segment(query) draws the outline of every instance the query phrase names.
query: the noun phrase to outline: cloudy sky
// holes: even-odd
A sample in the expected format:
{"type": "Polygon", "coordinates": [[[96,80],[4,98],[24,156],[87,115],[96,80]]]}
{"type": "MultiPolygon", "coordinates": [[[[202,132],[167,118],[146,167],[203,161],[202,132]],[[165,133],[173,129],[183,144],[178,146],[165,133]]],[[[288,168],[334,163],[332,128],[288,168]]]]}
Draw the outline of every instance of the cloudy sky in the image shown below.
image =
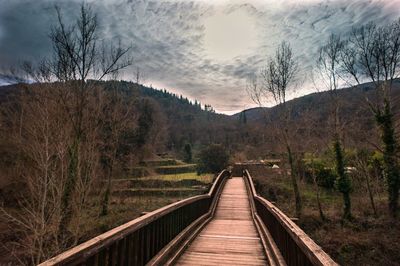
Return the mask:
{"type": "MultiPolygon", "coordinates": [[[[98,14],[102,35],[106,39],[115,40],[119,38],[127,45],[132,45],[133,66],[124,73],[124,78],[129,79],[137,66],[144,75],[146,84],[162,89],[163,88],[213,106],[217,111],[230,114],[254,105],[246,93],[246,80],[260,69],[282,40],[290,42],[301,67],[301,87],[296,91],[296,96],[309,93],[313,88],[310,76],[315,61],[318,48],[332,32],[346,36],[352,28],[372,20],[380,24],[385,23],[400,17],[400,0],[304,0],[232,0],[172,0],[168,1],[156,0],[87,0],[98,14]]],[[[35,60],[51,55],[51,46],[47,36],[55,18],[54,3],[63,9],[65,20],[74,20],[80,0],[0,0],[0,70],[23,60],[35,60]]]]}

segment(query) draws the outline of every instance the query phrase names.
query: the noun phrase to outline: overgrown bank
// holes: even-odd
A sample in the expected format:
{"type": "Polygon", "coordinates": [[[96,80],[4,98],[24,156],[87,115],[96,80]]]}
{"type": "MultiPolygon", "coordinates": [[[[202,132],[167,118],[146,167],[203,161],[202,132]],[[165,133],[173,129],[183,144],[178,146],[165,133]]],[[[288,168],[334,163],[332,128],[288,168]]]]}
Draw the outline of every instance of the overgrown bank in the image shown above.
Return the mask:
{"type": "MultiPolygon", "coordinates": [[[[319,212],[315,187],[303,179],[299,184],[304,207],[304,212],[298,223],[300,227],[338,263],[342,265],[400,265],[400,223],[391,219],[387,209],[387,197],[385,191],[376,194],[376,205],[378,216],[375,216],[363,187],[355,190],[351,196],[353,221],[342,221],[342,197],[339,191],[320,188],[320,199],[326,220],[322,221],[319,212]],[[387,232],[390,227],[390,233],[387,232]]],[[[260,195],[273,202],[290,217],[295,217],[295,203],[290,178],[283,171],[271,169],[267,170],[258,168],[250,171],[255,182],[257,191],[260,195]]]]}

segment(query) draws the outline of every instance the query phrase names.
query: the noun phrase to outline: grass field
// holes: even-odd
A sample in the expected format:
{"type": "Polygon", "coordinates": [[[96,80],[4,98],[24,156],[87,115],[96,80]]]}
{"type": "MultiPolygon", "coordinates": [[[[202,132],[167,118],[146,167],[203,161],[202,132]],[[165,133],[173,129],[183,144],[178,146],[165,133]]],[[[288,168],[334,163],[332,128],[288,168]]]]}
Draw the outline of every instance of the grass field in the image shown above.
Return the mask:
{"type": "Polygon", "coordinates": [[[213,175],[211,174],[203,174],[199,175],[198,176],[196,172],[190,172],[186,173],[174,174],[158,175],[150,176],[142,178],[143,179],[157,179],[169,181],[192,180],[197,180],[204,183],[211,183],[213,179],[213,175]]]}
{"type": "Polygon", "coordinates": [[[155,172],[161,175],[180,174],[184,173],[188,173],[196,171],[196,164],[179,164],[177,165],[169,165],[159,166],[154,168],[155,172]]]}

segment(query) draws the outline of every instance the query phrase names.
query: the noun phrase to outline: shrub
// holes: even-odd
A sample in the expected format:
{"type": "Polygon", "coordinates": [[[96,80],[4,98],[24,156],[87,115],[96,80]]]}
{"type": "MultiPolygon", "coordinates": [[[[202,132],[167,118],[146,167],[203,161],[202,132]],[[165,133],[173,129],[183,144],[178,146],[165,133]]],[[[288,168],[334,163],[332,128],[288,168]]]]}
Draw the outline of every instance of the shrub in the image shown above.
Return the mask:
{"type": "Polygon", "coordinates": [[[199,155],[198,162],[197,173],[217,173],[226,168],[229,162],[229,155],[226,150],[222,145],[216,144],[211,144],[202,150],[199,155]]]}
{"type": "Polygon", "coordinates": [[[185,144],[183,152],[184,152],[184,162],[188,163],[192,162],[192,148],[190,144],[188,143],[186,144],[185,144]]]}
{"type": "Polygon", "coordinates": [[[313,181],[313,170],[316,177],[317,184],[322,187],[329,189],[333,189],[335,185],[336,175],[334,169],[332,169],[326,166],[323,162],[319,160],[316,160],[312,163],[307,163],[305,167],[305,177],[307,182],[312,183],[313,181]]]}

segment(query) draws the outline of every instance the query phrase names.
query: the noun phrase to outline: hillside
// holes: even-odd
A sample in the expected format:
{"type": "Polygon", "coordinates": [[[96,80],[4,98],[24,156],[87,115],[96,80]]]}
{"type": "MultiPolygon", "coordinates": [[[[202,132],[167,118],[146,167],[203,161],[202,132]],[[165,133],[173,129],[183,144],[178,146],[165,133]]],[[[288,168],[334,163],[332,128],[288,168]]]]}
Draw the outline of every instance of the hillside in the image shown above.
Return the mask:
{"type": "MultiPolygon", "coordinates": [[[[161,138],[157,144],[157,152],[171,152],[179,153],[185,144],[189,143],[196,148],[212,143],[222,143],[230,145],[228,142],[234,142],[236,138],[237,128],[237,124],[235,119],[227,115],[215,113],[212,107],[208,105],[203,105],[196,101],[192,102],[181,95],[177,95],[164,90],[160,90],[125,81],[108,81],[99,83],[107,89],[115,88],[128,97],[132,96],[136,102],[135,104],[139,106],[143,101],[147,101],[153,106],[154,118],[157,123],[158,131],[165,133],[161,138]]],[[[4,103],[13,99],[12,95],[24,88],[29,88],[30,85],[12,85],[0,87],[0,102],[4,103]]]]}
{"type": "MultiPolygon", "coordinates": [[[[276,141],[276,132],[273,125],[279,122],[278,107],[249,109],[231,116],[215,113],[210,105],[206,108],[197,101],[193,102],[182,96],[171,93],[165,90],[160,90],[139,85],[125,81],[101,82],[107,88],[116,87],[128,95],[132,95],[137,99],[148,99],[155,107],[158,122],[161,130],[165,133],[157,146],[157,152],[171,152],[179,156],[185,144],[189,143],[197,150],[204,145],[212,143],[222,143],[234,154],[239,153],[241,157],[252,159],[264,156],[270,152],[279,152],[280,148],[276,141]]],[[[326,149],[326,141],[329,137],[330,122],[328,118],[330,113],[331,99],[328,91],[309,94],[287,102],[291,112],[292,124],[297,125],[294,131],[296,138],[310,138],[309,142],[315,140],[318,145],[323,145],[326,149]]],[[[357,145],[367,137],[371,143],[376,136],[375,123],[365,100],[367,96],[372,102],[375,97],[375,91],[370,83],[357,87],[341,89],[338,93],[341,100],[340,115],[343,122],[347,145],[357,145]]],[[[13,92],[18,90],[16,85],[0,87],[0,101],[5,102],[13,92]]],[[[393,96],[396,100],[400,95],[400,80],[396,80],[393,96]]],[[[298,143],[304,145],[309,143],[298,143]]]]}
{"type": "MultiPolygon", "coordinates": [[[[347,137],[347,144],[353,144],[355,140],[362,142],[362,138],[369,138],[371,142],[376,135],[374,119],[367,102],[366,99],[373,103],[376,99],[376,92],[372,83],[367,83],[359,86],[349,88],[345,88],[338,90],[338,96],[340,100],[340,118],[344,126],[344,131],[347,137]]],[[[287,102],[290,112],[290,116],[292,123],[297,125],[297,129],[300,138],[304,133],[318,136],[324,138],[324,135],[329,135],[329,130],[331,123],[329,119],[332,105],[330,93],[327,91],[313,93],[291,100],[287,102]],[[313,132],[307,131],[312,128],[313,132]]],[[[242,119],[245,115],[247,122],[263,125],[267,127],[279,122],[278,111],[278,107],[265,108],[259,107],[245,110],[232,116],[235,119],[242,119]]],[[[400,96],[400,79],[395,81],[392,97],[395,101],[393,107],[397,116],[398,106],[397,101],[400,96]]]]}
{"type": "MultiPolygon", "coordinates": [[[[133,116],[138,116],[136,127],[132,128],[127,136],[134,144],[131,160],[123,157],[115,157],[118,162],[123,158],[123,163],[116,165],[108,184],[112,185],[108,216],[99,215],[99,195],[105,195],[106,173],[99,170],[93,173],[93,185],[83,206],[85,210],[80,217],[81,228],[79,232],[79,243],[142,214],[183,198],[203,193],[207,190],[213,177],[209,174],[199,176],[196,171],[194,162],[186,163],[176,159],[182,158],[183,147],[188,143],[192,144],[194,155],[204,146],[211,143],[222,143],[229,151],[233,161],[241,161],[276,156],[283,151],[275,125],[279,122],[278,107],[250,109],[241,114],[230,116],[215,113],[211,107],[204,108],[197,102],[191,102],[182,96],[124,81],[111,81],[99,83],[106,90],[115,89],[121,96],[134,98],[127,106],[135,105],[133,116]],[[147,139],[148,157],[144,156],[143,146],[135,146],[137,139],[136,131],[140,126],[140,118],[150,105],[151,117],[145,116],[146,121],[151,121],[149,129],[154,135],[147,139]],[[167,154],[175,159],[165,159],[155,158],[160,153],[167,154]]],[[[347,231],[350,227],[340,223],[338,211],[341,207],[341,196],[335,189],[322,187],[321,192],[324,211],[328,218],[327,222],[321,222],[315,207],[315,185],[309,182],[305,171],[300,182],[301,192],[307,210],[298,224],[342,265],[355,260],[361,251],[369,250],[379,242],[382,246],[383,254],[389,254],[389,260],[398,258],[396,251],[397,246],[392,247],[391,239],[383,241],[379,238],[386,227],[391,225],[383,218],[379,220],[371,220],[371,212],[366,211],[365,185],[359,177],[354,178],[353,208],[356,219],[353,224],[363,229],[347,231]],[[359,247],[359,235],[368,240],[359,247]],[[337,235],[341,235],[341,241],[335,241],[337,235]],[[355,250],[346,251],[346,247],[351,247],[355,250]],[[320,239],[321,231],[325,237],[320,239]]],[[[329,124],[330,96],[326,91],[301,97],[288,102],[291,109],[291,121],[290,128],[293,134],[293,146],[296,152],[312,151],[317,148],[321,154],[326,152],[331,139],[331,128],[329,124]]],[[[374,90],[366,86],[340,90],[341,104],[341,118],[345,123],[344,132],[345,148],[355,147],[359,148],[372,142],[378,143],[373,118],[364,100],[366,96],[373,100],[374,90]]],[[[18,202],[30,195],[37,195],[36,191],[28,191],[30,187],[25,185],[23,176],[31,176],[22,172],[32,166],[27,163],[22,169],[13,163],[15,159],[25,163],[26,159],[16,153],[19,147],[11,142],[5,132],[0,141],[0,200],[9,210],[17,213],[21,211],[18,202]],[[15,172],[14,167],[23,173],[15,172]]],[[[274,176],[269,171],[253,172],[258,190],[262,196],[275,202],[284,211],[294,217],[291,181],[282,169],[277,169],[274,176]]],[[[12,222],[0,220],[1,241],[6,244],[0,251],[0,263],[8,263],[12,259],[6,250],[13,247],[14,243],[27,241],[27,236],[15,234],[12,222]]],[[[47,86],[24,85],[0,86],[0,103],[5,105],[18,103],[19,98],[14,96],[21,90],[43,91],[47,86]]],[[[384,183],[374,180],[378,212],[383,214],[386,209],[386,203],[384,183]]],[[[373,258],[378,262],[387,261],[386,256],[379,257],[367,252],[363,263],[373,258]]],[[[45,99],[57,85],[50,84],[49,94],[37,94],[40,100],[45,99]]],[[[7,121],[1,120],[4,132],[11,131],[7,126],[7,121]]],[[[400,92],[398,81],[393,93],[396,98],[400,92]]],[[[31,101],[30,94],[25,94],[25,100],[31,101]]],[[[108,143],[109,139],[105,136],[102,143],[108,143]]],[[[30,121],[41,120],[36,115],[30,121]]],[[[63,127],[60,131],[64,131],[65,118],[62,119],[63,127]]],[[[37,136],[43,135],[41,130],[37,136]]],[[[67,87],[68,94],[71,87],[67,87]]]]}
{"type": "MultiPolygon", "coordinates": [[[[122,81],[117,83],[121,90],[132,89],[139,97],[153,99],[160,108],[164,118],[166,128],[168,133],[164,141],[166,151],[181,151],[186,142],[198,148],[211,143],[222,143],[234,154],[239,154],[249,159],[254,159],[272,153],[282,151],[277,140],[275,126],[279,121],[279,112],[277,106],[269,108],[253,108],[244,111],[246,115],[239,113],[231,116],[215,113],[212,109],[205,110],[197,102],[193,103],[182,96],[176,95],[164,90],[158,90],[134,84],[129,82],[122,81]]],[[[310,143],[314,143],[325,150],[330,139],[331,122],[329,118],[331,110],[331,97],[328,91],[323,91],[307,95],[288,101],[288,105],[291,111],[290,117],[293,128],[293,138],[298,139],[307,139],[307,141],[298,142],[298,149],[303,151],[310,143]]],[[[343,130],[346,146],[351,147],[362,145],[369,147],[371,143],[377,143],[377,133],[373,116],[366,101],[367,97],[372,103],[376,98],[376,93],[372,83],[367,83],[356,87],[342,89],[338,91],[340,102],[340,118],[344,126],[343,130]]],[[[393,93],[393,99],[400,99],[400,79],[395,82],[393,93]]]]}
{"type": "MultiPolygon", "coordinates": [[[[354,112],[358,109],[366,106],[365,98],[372,100],[375,98],[375,91],[372,83],[366,83],[359,86],[349,88],[345,88],[338,90],[338,96],[340,98],[343,116],[350,112],[354,112]]],[[[319,112],[321,117],[326,116],[329,111],[327,107],[329,106],[331,100],[329,91],[324,91],[320,92],[317,92],[296,98],[287,102],[291,110],[293,115],[303,112],[305,110],[310,110],[315,107],[319,107],[314,112],[319,112]]],[[[276,112],[276,107],[257,107],[244,110],[231,116],[238,119],[244,111],[247,119],[249,121],[263,122],[266,117],[273,117],[276,112]]],[[[394,84],[393,96],[396,98],[400,93],[400,79],[397,79],[394,84]]]]}

